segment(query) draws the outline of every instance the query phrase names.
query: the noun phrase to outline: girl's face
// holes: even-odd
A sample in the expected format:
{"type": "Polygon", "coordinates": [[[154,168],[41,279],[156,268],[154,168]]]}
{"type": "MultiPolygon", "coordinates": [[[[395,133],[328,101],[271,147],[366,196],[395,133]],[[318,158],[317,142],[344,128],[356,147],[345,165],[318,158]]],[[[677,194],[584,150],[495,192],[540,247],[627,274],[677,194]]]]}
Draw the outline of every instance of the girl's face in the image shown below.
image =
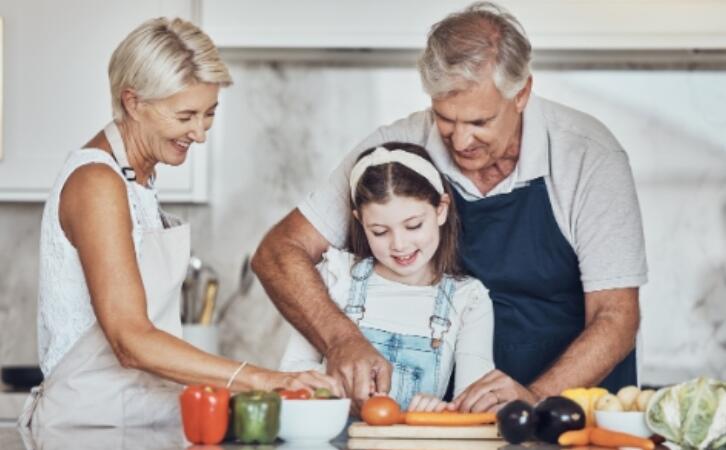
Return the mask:
{"type": "Polygon", "coordinates": [[[385,204],[371,202],[364,205],[354,212],[355,217],[361,222],[373,255],[377,261],[376,270],[378,274],[388,279],[406,284],[419,285],[431,284],[433,273],[431,261],[438,247],[440,239],[439,227],[445,223],[450,200],[445,193],[439,206],[435,207],[427,201],[409,197],[394,196],[385,204]]]}

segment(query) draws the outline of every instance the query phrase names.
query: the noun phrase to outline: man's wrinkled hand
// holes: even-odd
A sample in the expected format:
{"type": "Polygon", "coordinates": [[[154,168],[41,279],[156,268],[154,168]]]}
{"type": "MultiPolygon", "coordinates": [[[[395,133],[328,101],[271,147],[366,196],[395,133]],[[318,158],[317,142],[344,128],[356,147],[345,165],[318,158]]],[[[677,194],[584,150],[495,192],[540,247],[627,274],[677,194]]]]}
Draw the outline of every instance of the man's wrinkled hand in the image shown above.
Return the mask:
{"type": "Polygon", "coordinates": [[[523,400],[531,404],[537,403],[538,397],[532,392],[501,371],[495,369],[486,374],[469,386],[454,399],[452,403],[459,412],[483,412],[487,411],[496,412],[505,404],[510,401],[517,399],[523,400]]]}
{"type": "Polygon", "coordinates": [[[390,391],[392,368],[389,362],[366,340],[362,337],[357,336],[338,343],[330,348],[326,354],[328,374],[336,378],[340,383],[346,395],[352,399],[351,406],[352,413],[358,417],[362,403],[366,400],[375,392],[386,393],[390,391]]]}

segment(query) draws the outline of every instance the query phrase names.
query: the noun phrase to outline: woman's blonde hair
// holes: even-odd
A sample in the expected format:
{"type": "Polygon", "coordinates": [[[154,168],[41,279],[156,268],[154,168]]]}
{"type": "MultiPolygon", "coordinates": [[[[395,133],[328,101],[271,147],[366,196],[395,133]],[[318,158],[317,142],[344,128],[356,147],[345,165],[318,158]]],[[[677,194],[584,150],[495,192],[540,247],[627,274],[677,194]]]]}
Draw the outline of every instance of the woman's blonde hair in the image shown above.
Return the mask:
{"type": "Polygon", "coordinates": [[[108,69],[111,90],[113,115],[115,121],[124,118],[125,112],[121,99],[121,93],[128,88],[133,89],[142,100],[153,100],[168,97],[195,83],[209,83],[227,86],[233,83],[227,67],[221,59],[218,51],[209,36],[192,23],[181,19],[155,18],[145,22],[130,33],[113,52],[108,69]]]}

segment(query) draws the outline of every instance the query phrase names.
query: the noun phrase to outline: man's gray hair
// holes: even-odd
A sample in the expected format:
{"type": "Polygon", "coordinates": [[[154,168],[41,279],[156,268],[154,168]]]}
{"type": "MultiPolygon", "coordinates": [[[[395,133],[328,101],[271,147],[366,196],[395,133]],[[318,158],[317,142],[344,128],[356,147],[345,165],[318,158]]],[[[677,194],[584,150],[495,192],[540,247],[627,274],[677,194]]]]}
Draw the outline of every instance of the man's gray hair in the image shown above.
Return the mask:
{"type": "Polygon", "coordinates": [[[432,98],[444,96],[480,83],[486,76],[491,76],[496,87],[505,98],[511,99],[524,87],[530,75],[531,44],[523,28],[517,19],[505,9],[491,2],[476,2],[462,11],[451,14],[441,21],[433,25],[428,36],[426,48],[419,59],[418,66],[424,89],[432,98]]]}

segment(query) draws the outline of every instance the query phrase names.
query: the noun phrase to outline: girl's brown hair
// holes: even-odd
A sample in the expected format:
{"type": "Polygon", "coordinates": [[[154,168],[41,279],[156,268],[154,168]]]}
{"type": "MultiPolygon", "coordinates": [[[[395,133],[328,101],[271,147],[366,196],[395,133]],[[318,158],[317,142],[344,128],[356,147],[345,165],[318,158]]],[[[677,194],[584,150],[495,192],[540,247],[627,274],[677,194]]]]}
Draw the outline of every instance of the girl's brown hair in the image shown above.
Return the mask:
{"type": "MultiPolygon", "coordinates": [[[[392,195],[414,198],[427,201],[436,208],[440,205],[442,197],[424,176],[401,164],[394,162],[368,167],[360,178],[350,201],[351,212],[369,203],[383,204],[388,202],[392,195]]],[[[444,190],[450,199],[446,221],[440,228],[440,240],[439,245],[432,259],[434,278],[433,282],[437,284],[445,274],[457,277],[462,275],[457,255],[460,227],[451,186],[442,176],[444,190]]],[[[353,216],[350,221],[348,233],[348,247],[358,260],[373,256],[362,224],[353,216]]],[[[401,150],[415,154],[431,162],[431,158],[423,147],[412,143],[389,142],[379,145],[389,150],[401,150]]],[[[370,148],[360,154],[358,160],[373,152],[376,148],[370,148]]]]}

